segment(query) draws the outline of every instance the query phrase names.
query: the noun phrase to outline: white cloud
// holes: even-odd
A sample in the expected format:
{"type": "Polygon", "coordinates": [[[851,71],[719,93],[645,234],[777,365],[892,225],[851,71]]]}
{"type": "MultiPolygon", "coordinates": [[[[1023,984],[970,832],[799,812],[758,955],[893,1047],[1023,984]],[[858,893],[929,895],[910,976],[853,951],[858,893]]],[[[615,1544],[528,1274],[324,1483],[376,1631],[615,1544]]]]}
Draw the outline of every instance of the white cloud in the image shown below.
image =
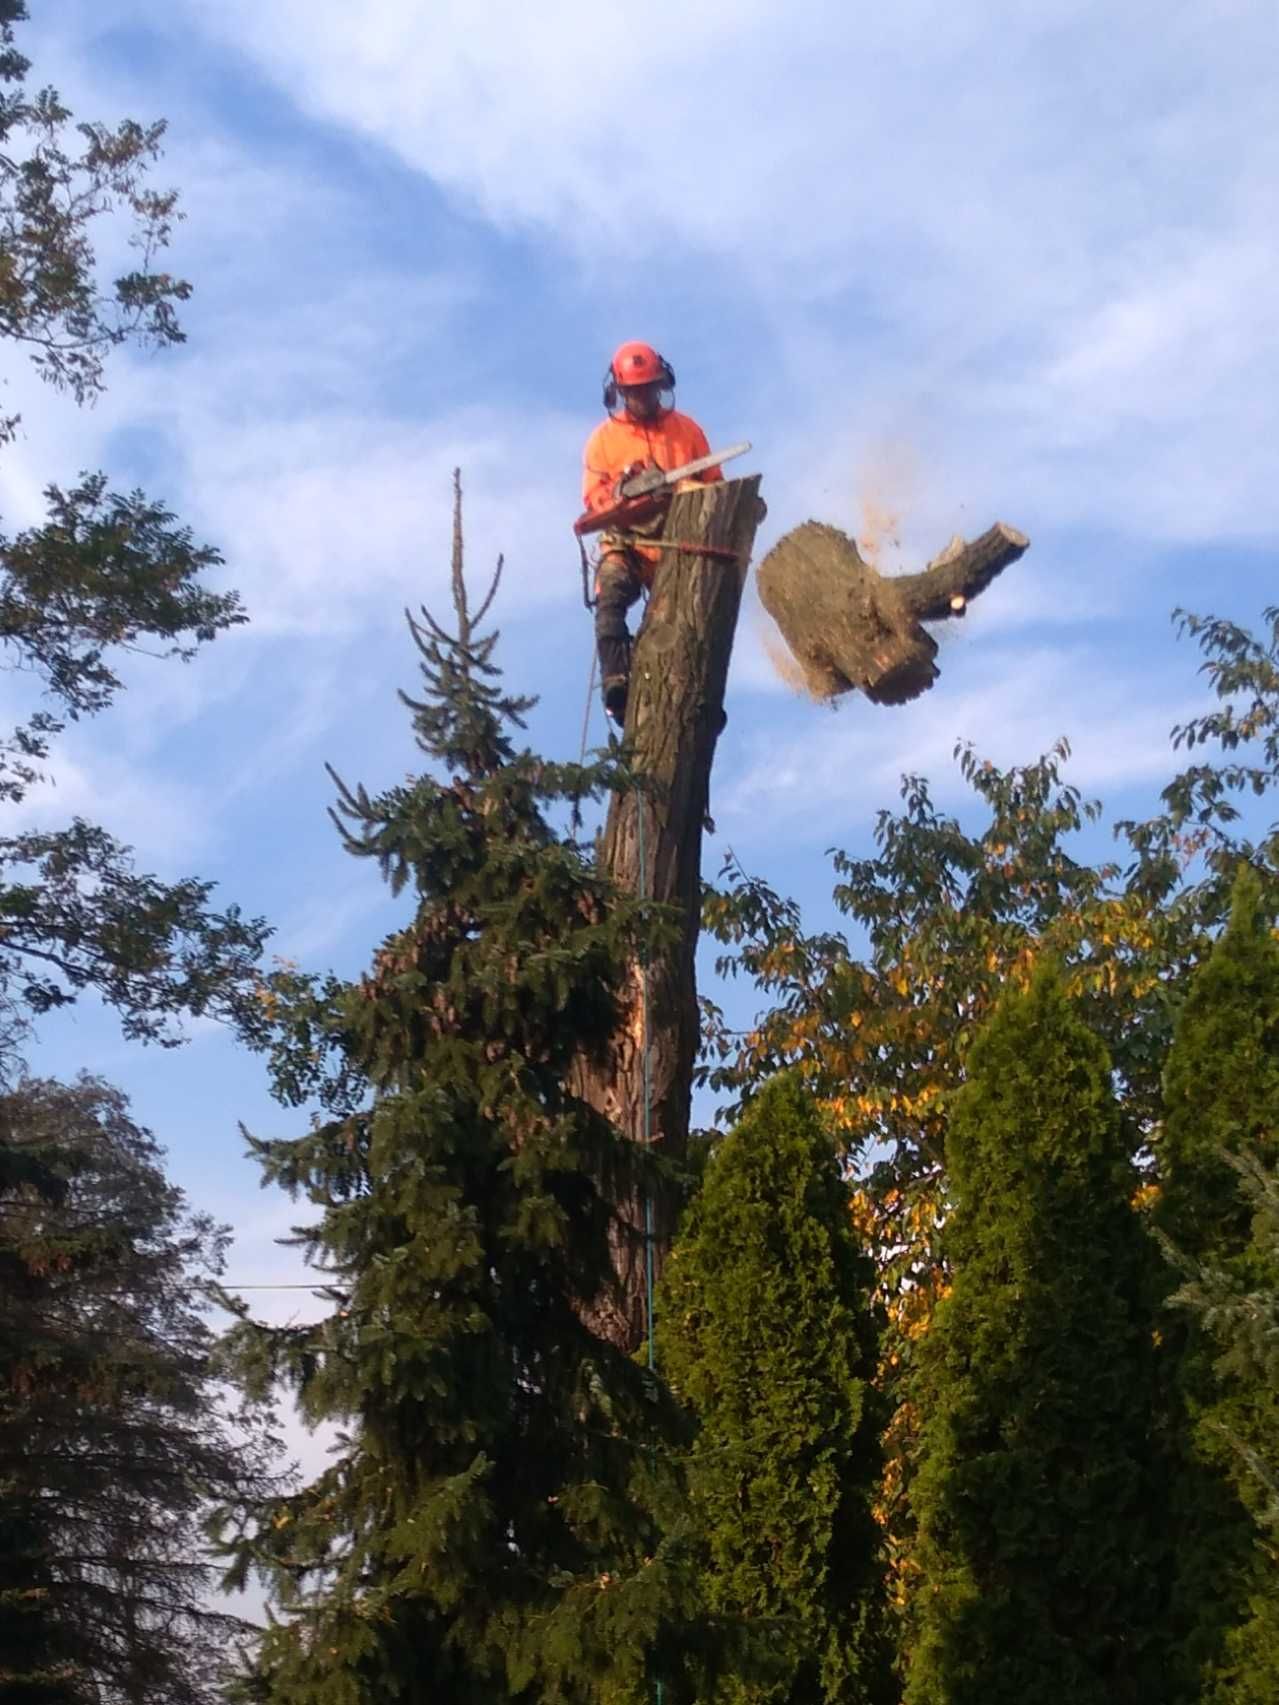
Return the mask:
{"type": "MultiPolygon", "coordinates": [[[[44,518],[43,486],[52,478],[67,484],[81,467],[117,466],[119,436],[128,434],[129,457],[158,460],[153,490],[228,558],[222,579],[242,591],[257,636],[349,637],[406,605],[433,599],[447,579],[452,470],[462,467],[467,498],[468,557],[478,575],[506,556],[505,609],[510,612],[573,595],[577,586],[570,534],[581,424],[549,407],[519,414],[484,401],[439,409],[430,395],[390,396],[405,373],[451,372],[458,359],[455,313],[487,288],[447,268],[425,274],[343,267],[302,271],[280,300],[270,300],[265,279],[317,239],[317,224],[340,234],[356,213],[322,186],[266,167],[223,143],[192,149],[204,163],[194,183],[204,254],[229,253],[231,269],[219,268],[191,350],[161,358],[130,350],[116,353],[107,393],[93,409],[79,410],[20,367],[10,383],[11,406],[23,412],[22,435],[0,460],[0,507],[11,521],[28,526],[44,518]],[[254,276],[233,239],[246,211],[281,240],[254,276]]],[[[195,695],[210,676],[197,672],[195,695]]]]}
{"type": "Polygon", "coordinates": [[[301,965],[312,966],[330,960],[335,950],[343,944],[355,924],[362,924],[376,912],[388,910],[389,904],[387,890],[374,880],[373,872],[369,871],[364,882],[345,891],[301,902],[291,917],[284,918],[272,947],[275,955],[301,965]]]}
{"type": "Polygon", "coordinates": [[[49,766],[51,778],[34,786],[20,806],[11,807],[7,819],[11,832],[63,828],[76,816],[103,827],[125,845],[138,848],[138,863],[144,869],[172,872],[196,850],[207,848],[211,829],[207,795],[198,783],[187,783],[176,777],[141,771],[135,763],[111,754],[105,741],[72,742],[65,739],[49,766]]]}
{"type": "MultiPolygon", "coordinates": [[[[1029,531],[1033,548],[945,643],[956,658],[1011,633],[1037,638],[1144,597],[1122,555],[1122,536],[1148,541],[1273,535],[1279,528],[1279,485],[1268,466],[1279,407],[1279,317],[1272,277],[1276,151],[1254,55],[1263,9],[1236,5],[1229,26],[1207,31],[1184,6],[1155,14],[1094,4],[998,5],[979,14],[917,1],[886,12],[812,3],[788,18],[761,0],[715,0],[685,17],[662,0],[644,18],[567,0],[524,11],[509,5],[370,0],[357,16],[335,0],[173,6],[166,27],[129,0],[105,0],[80,18],[171,29],[176,49],[196,27],[267,73],[310,116],[385,148],[472,211],[563,253],[565,302],[607,304],[618,263],[638,278],[658,263],[705,301],[723,299],[720,346],[700,353],[704,371],[731,361],[771,505],[770,536],[810,514],[859,531],[869,503],[897,521],[879,556],[886,569],[919,567],[955,531],[971,536],[999,517],[1029,531]],[[1115,555],[1066,562],[1065,529],[1109,527],[1115,555]]],[[[198,280],[189,349],[161,360],[120,353],[103,404],[86,414],[18,375],[28,437],[0,460],[6,514],[34,519],[43,479],[100,463],[154,461],[145,481],[225,553],[254,621],[191,667],[134,671],[98,764],[87,736],[48,810],[66,807],[72,791],[153,856],[180,857],[235,809],[247,847],[284,803],[260,803],[346,722],[380,728],[369,701],[390,691],[378,653],[403,603],[439,602],[447,573],[450,470],[465,469],[471,565],[508,557],[503,619],[576,603],[571,521],[583,418],[549,397],[512,408],[500,390],[504,302],[523,285],[483,261],[394,255],[351,189],[327,176],[306,126],[264,135],[200,92],[175,118],[163,177],[182,184],[189,216],[176,259],[198,280]],[[209,758],[199,774],[160,777],[173,731],[208,728],[209,758]],[[470,310],[492,303],[477,360],[470,310]]],[[[1078,772],[1119,781],[1163,761],[1168,714],[1130,720],[1131,657],[1104,661],[1101,646],[1019,660],[991,653],[1002,680],[972,687],[944,653],[940,687],[906,713],[852,704],[791,747],[761,739],[748,776],[716,785],[742,811],[817,772],[832,797],[890,791],[903,767],[947,774],[956,732],[1022,759],[1064,730],[1076,738],[1078,772]]],[[[87,111],[129,110],[137,89],[101,86],[67,33],[54,69],[87,111]]],[[[776,685],[748,606],[733,683],[757,695],[776,685]]]]}
{"type": "Polygon", "coordinates": [[[423,422],[336,411],[294,419],[285,433],[274,423],[247,423],[232,435],[198,421],[177,420],[188,458],[189,493],[194,512],[218,531],[260,633],[343,634],[400,606],[435,600],[448,576],[452,469],[464,468],[469,559],[481,575],[504,553],[508,563],[505,608],[509,611],[563,596],[572,586],[572,547],[567,535],[564,467],[572,467],[577,451],[575,428],[550,416],[517,425],[494,410],[474,409],[423,422]],[[526,432],[538,447],[532,458],[520,442],[526,432]]]}
{"type": "Polygon", "coordinates": [[[767,820],[779,826],[777,839],[790,842],[864,823],[869,802],[893,797],[902,773],[928,775],[937,799],[952,802],[966,793],[952,757],[957,742],[964,741],[1001,766],[1032,761],[1064,734],[1071,744],[1070,779],[1085,790],[1113,791],[1170,775],[1173,761],[1168,737],[1171,726],[1185,713],[1185,703],[1162,690],[1137,691],[1130,673],[1109,679],[1095,648],[1078,643],[1016,651],[986,649],[979,662],[961,653],[962,639],[941,652],[942,679],[924,696],[906,707],[878,707],[851,693],[832,706],[808,705],[787,720],[786,734],[756,733],[745,740],[739,773],[726,775],[719,786],[715,817],[724,830],[767,820]]]}
{"type": "MultiPolygon", "coordinates": [[[[1265,4],[1114,8],[1097,0],[965,10],[917,0],[885,11],[814,2],[787,16],[760,0],[716,0],[691,12],[658,0],[644,17],[567,0],[524,10],[492,0],[369,0],[357,15],[337,0],[176,4],[163,25],[132,0],[107,0],[78,19],[170,30],[175,53],[194,27],[268,76],[308,116],[380,146],[498,226],[559,246],[566,302],[608,300],[613,267],[688,279],[695,297],[723,301],[723,347],[702,357],[705,370],[732,358],[777,531],[810,514],[857,530],[868,497],[899,519],[884,567],[917,567],[955,531],[971,536],[999,516],[1030,532],[1033,551],[972,612],[968,639],[1071,623],[1143,597],[1121,543],[1194,539],[1265,538],[1279,532],[1279,488],[1268,465],[1279,411],[1279,300],[1272,289],[1278,144],[1268,117],[1265,4]],[[1065,563],[1065,531],[1109,528],[1115,555],[1065,563]]],[[[145,756],[152,708],[162,729],[253,690],[252,669],[290,667],[299,703],[259,741],[240,778],[245,790],[286,765],[339,714],[341,671],[398,605],[438,597],[447,563],[449,475],[459,461],[467,474],[470,559],[478,569],[506,551],[508,615],[576,599],[570,520],[582,419],[550,401],[508,408],[487,347],[468,395],[461,330],[468,307],[492,298],[492,347],[503,347],[502,304],[522,281],[445,259],[425,269],[367,241],[367,209],[325,175],[304,125],[266,138],[204,103],[178,115],[165,174],[184,184],[198,341],[179,359],[118,361],[112,393],[92,416],[31,399],[31,441],[3,460],[7,508],[32,510],[50,444],[91,464],[126,430],[153,442],[174,507],[223,547],[254,616],[253,636],[220,642],[218,667],[172,672],[131,699],[129,737],[145,756]],[[436,396],[432,379],[462,372],[462,385],[436,396]]],[[[747,615],[734,681],[763,689],[771,675],[747,615]]],[[[101,111],[132,91],[96,89],[66,31],[59,50],[101,111]]],[[[889,720],[882,751],[917,737],[914,722],[889,720]]],[[[1074,721],[1070,681],[1051,676],[1064,695],[1054,723],[1074,721]]]]}
{"type": "MultiPolygon", "coordinates": [[[[1240,199],[1246,185],[1266,182],[1265,61],[1273,19],[1264,0],[1234,5],[1230,25],[1192,5],[1112,7],[1103,0],[1044,0],[1032,9],[1007,0],[972,11],[923,0],[873,9],[813,0],[789,14],[762,0],[712,0],[692,10],[675,0],[653,0],[641,22],[623,8],[560,0],[522,9],[505,0],[368,0],[356,18],[341,0],[231,0],[215,9],[186,0],[196,26],[254,59],[304,111],[371,137],[497,221],[550,223],[591,252],[623,235],[634,253],[678,239],[693,248],[729,249],[802,298],[826,294],[837,280],[804,267],[818,255],[886,302],[927,300],[936,316],[945,312],[939,281],[880,265],[910,247],[1005,286],[984,321],[1015,307],[1025,257],[1045,263],[1036,297],[1066,299],[1082,264],[1097,273],[1103,292],[1155,227],[1193,207],[1205,178],[1240,199]]],[[[1219,209],[1203,207],[1196,223],[1210,224],[1219,209]]]]}

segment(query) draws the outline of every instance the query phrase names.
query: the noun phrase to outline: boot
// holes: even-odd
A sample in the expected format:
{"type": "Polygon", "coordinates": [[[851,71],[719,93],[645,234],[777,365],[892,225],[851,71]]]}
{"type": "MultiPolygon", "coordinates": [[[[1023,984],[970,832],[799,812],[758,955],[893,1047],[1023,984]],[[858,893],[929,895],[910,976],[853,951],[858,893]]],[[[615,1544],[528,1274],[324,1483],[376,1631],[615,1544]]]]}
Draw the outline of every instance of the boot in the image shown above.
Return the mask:
{"type": "Polygon", "coordinates": [[[603,702],[607,713],[620,727],[624,724],[628,697],[628,679],[626,675],[608,675],[603,678],[602,685],[603,702]]]}

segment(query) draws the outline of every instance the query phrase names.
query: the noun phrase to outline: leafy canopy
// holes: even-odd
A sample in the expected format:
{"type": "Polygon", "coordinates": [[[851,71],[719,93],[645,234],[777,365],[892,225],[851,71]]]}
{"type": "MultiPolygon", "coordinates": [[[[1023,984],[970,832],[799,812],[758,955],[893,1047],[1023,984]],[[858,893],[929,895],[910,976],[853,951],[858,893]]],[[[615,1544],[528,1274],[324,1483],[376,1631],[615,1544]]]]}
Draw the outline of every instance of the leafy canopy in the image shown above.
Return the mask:
{"type": "MultiPolygon", "coordinates": [[[[46,782],[52,745],[70,722],[108,710],[125,684],[124,661],[134,654],[189,660],[199,647],[246,619],[237,595],[206,583],[222,564],[216,549],[197,543],[165,504],[138,492],[114,493],[103,473],[84,472],[69,483],[47,485],[44,520],[0,534],[0,666],[28,701],[15,726],[0,733],[0,804],[10,811],[0,842],[0,1077],[12,1078],[31,1020],[92,990],[118,1010],[128,1036],[168,1043],[181,1039],[175,1016],[215,1012],[256,1033],[255,965],[268,931],[262,921],[209,906],[212,884],[190,879],[171,885],[137,871],[131,851],[101,827],[77,818],[63,828],[30,829],[17,811],[46,782]]],[[[175,193],[147,182],[166,127],[76,122],[51,88],[31,93],[14,29],[28,16],[22,0],[0,0],[0,338],[28,353],[43,378],[82,404],[103,391],[109,353],[131,339],[167,347],[182,340],[175,307],[190,295],[190,285],[156,266],[179,218],[175,193]],[[95,246],[103,234],[131,245],[137,264],[112,278],[95,246]]],[[[0,448],[14,437],[17,416],[0,421],[0,448]]]]}

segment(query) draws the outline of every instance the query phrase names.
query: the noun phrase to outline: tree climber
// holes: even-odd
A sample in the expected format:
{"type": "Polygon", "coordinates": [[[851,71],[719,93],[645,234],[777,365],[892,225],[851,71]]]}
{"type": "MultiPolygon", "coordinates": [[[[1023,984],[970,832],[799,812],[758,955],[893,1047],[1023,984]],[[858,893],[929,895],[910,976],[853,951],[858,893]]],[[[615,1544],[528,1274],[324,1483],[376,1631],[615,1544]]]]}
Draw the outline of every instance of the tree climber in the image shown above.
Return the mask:
{"type": "MultiPolygon", "coordinates": [[[[675,374],[669,363],[648,344],[629,341],[618,348],[604,376],[603,401],[609,417],[592,432],[584,451],[583,500],[587,512],[604,511],[619,503],[621,482],[644,469],[676,470],[710,453],[706,435],[696,422],[673,408],[675,374]]],[[[631,643],[626,621],[627,611],[651,585],[660,551],[639,541],[660,535],[665,517],[661,515],[623,530],[603,531],[595,587],[595,627],[604,702],[608,714],[620,725],[625,719],[631,643]]],[[[717,465],[694,476],[703,483],[719,480],[722,476],[717,465]]]]}

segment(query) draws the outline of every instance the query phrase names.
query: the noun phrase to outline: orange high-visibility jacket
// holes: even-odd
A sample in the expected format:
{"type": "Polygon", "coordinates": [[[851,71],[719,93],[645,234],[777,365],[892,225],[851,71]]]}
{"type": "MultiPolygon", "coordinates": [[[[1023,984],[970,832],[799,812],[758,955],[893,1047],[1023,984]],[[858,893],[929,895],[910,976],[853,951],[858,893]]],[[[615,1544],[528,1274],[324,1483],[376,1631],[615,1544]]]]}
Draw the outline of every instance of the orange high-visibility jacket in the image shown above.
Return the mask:
{"type": "MultiPolygon", "coordinates": [[[[671,409],[650,422],[636,420],[627,415],[609,417],[593,431],[584,450],[583,499],[585,509],[597,511],[616,503],[616,484],[625,471],[634,464],[652,462],[666,472],[711,453],[709,443],[701,427],[688,416],[671,409]]],[[[709,483],[723,477],[720,468],[712,468],[695,477],[709,483]]]]}

